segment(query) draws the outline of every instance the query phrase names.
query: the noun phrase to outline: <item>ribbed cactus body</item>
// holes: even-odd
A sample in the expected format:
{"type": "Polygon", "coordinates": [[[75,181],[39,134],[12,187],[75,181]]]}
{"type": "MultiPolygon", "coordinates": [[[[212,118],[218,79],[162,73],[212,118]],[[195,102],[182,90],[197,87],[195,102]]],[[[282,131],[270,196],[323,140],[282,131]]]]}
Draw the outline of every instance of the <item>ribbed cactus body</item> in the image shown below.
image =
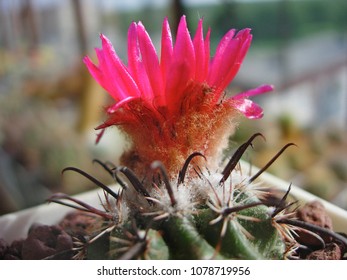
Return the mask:
{"type": "MultiPolygon", "coordinates": [[[[167,190],[161,185],[158,190],[147,193],[151,199],[146,201],[146,197],[140,192],[135,192],[127,187],[119,198],[118,209],[114,208],[118,221],[106,221],[106,226],[113,229],[102,238],[109,248],[105,250],[105,244],[103,248],[106,258],[119,259],[274,259],[283,258],[285,247],[281,236],[273,224],[272,214],[275,208],[264,205],[256,196],[257,192],[248,189],[247,185],[237,184],[235,190],[222,185],[216,187],[203,184],[199,188],[194,178],[194,186],[189,190],[189,182],[178,186],[172,193],[174,201],[169,199],[167,190]],[[182,200],[187,200],[192,206],[184,209],[182,200]],[[221,197],[221,193],[229,199],[221,197]],[[221,203],[220,208],[217,202],[221,203]]],[[[100,258],[100,252],[93,250],[94,254],[88,254],[88,258],[100,258]]],[[[231,184],[230,180],[226,183],[231,184]]]]}
{"type": "MultiPolygon", "coordinates": [[[[71,200],[102,218],[105,222],[99,230],[90,232],[90,236],[86,238],[85,245],[82,249],[86,251],[85,258],[136,259],[284,259],[288,248],[287,243],[291,236],[291,229],[277,222],[288,205],[285,201],[289,191],[277,203],[267,199],[267,187],[257,178],[266,168],[254,175],[245,175],[238,163],[244,152],[258,134],[256,134],[238,148],[222,171],[213,172],[194,164],[194,158],[203,156],[198,152],[189,157],[179,173],[178,178],[166,173],[165,167],[159,162],[154,162],[151,166],[152,174],[142,181],[129,168],[111,166],[99,162],[115,179],[119,186],[117,193],[77,168],[66,168],[78,172],[93,181],[105,191],[105,198],[102,202],[104,211],[97,210],[73,199],[71,200]]],[[[57,196],[50,200],[56,202],[69,197],[64,196],[57,196]]],[[[288,144],[274,158],[284,151],[288,144]]]]}
{"type": "Polygon", "coordinates": [[[271,224],[270,218],[266,213],[266,209],[256,209],[256,213],[242,213],[246,215],[253,214],[248,217],[254,217],[260,219],[260,221],[254,222],[250,222],[235,218],[235,220],[228,221],[226,227],[224,236],[221,239],[220,234],[222,226],[221,223],[211,226],[208,221],[215,216],[210,209],[206,209],[198,218],[197,226],[201,235],[211,244],[215,247],[219,244],[220,250],[220,254],[226,258],[237,259],[275,259],[282,258],[284,250],[284,243],[275,229],[271,224]],[[252,224],[256,222],[256,226],[252,224]]]}

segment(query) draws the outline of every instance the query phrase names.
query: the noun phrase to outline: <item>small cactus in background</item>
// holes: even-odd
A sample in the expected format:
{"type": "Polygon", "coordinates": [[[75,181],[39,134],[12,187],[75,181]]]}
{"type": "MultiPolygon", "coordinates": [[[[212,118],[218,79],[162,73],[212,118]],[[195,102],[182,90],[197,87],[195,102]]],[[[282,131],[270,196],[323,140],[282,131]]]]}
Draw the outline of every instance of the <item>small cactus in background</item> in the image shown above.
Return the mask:
{"type": "Polygon", "coordinates": [[[229,97],[225,97],[225,89],[235,76],[246,54],[252,39],[249,28],[239,31],[231,30],[224,36],[217,47],[215,56],[210,59],[210,29],[204,39],[201,19],[193,39],[189,34],[185,17],[181,17],[174,46],[167,18],[163,23],[160,60],[142,23],[131,23],[128,35],[128,66],[124,65],[105,36],[101,35],[102,49],[96,49],[99,66],[95,65],[87,56],[84,61],[93,77],[115,99],[115,104],[107,108],[108,118],[100,127],[99,141],[106,127],[116,125],[127,135],[133,146],[123,154],[121,167],[96,160],[115,180],[120,187],[115,191],[80,169],[69,167],[64,170],[79,172],[104,190],[105,197],[102,201],[103,210],[97,209],[83,202],[62,194],[55,194],[48,200],[94,214],[95,222],[81,235],[76,235],[75,246],[75,258],[153,259],[284,259],[299,246],[293,236],[297,227],[304,228],[308,226],[292,219],[294,212],[289,210],[292,204],[285,202],[291,187],[283,197],[275,201],[270,200],[266,189],[257,179],[290,144],[286,145],[264,168],[254,175],[250,175],[241,170],[240,159],[255,139],[263,135],[257,133],[239,147],[230,158],[222,163],[223,149],[231,133],[236,129],[239,112],[250,119],[261,118],[263,109],[247,98],[273,90],[271,85],[266,85],[229,97]]]}

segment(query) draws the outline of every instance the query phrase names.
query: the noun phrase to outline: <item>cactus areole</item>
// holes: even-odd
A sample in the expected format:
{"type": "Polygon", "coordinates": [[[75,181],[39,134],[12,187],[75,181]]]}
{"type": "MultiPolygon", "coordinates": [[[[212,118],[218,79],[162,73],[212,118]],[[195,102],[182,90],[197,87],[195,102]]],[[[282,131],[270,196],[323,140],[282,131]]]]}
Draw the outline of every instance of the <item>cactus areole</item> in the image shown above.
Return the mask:
{"type": "Polygon", "coordinates": [[[180,19],[175,42],[173,42],[167,18],[163,21],[160,57],[158,55],[150,38],[141,22],[131,24],[128,33],[128,65],[122,62],[105,36],[101,34],[102,48],[96,50],[98,65],[94,64],[88,56],[84,61],[91,75],[114,99],[114,103],[106,109],[108,118],[97,129],[101,130],[98,141],[106,128],[116,125],[128,138],[133,146],[122,156],[120,167],[97,161],[115,180],[120,187],[115,191],[80,169],[71,167],[64,169],[82,174],[104,190],[103,210],[93,208],[83,202],[62,194],[54,194],[49,201],[67,205],[93,214],[98,218],[100,227],[87,230],[86,236],[74,243],[75,258],[150,259],[285,259],[299,246],[293,237],[297,223],[288,223],[293,214],[290,209],[291,204],[286,202],[287,194],[275,202],[267,199],[268,194],[257,178],[290,144],[286,145],[269,163],[256,174],[251,176],[242,171],[239,164],[241,157],[257,137],[263,137],[260,133],[255,134],[221,164],[221,153],[231,133],[235,130],[238,116],[243,115],[250,119],[262,118],[263,112],[259,105],[251,101],[249,97],[273,90],[272,85],[265,85],[231,96],[225,93],[226,88],[236,75],[253,39],[249,28],[238,31],[232,29],[226,33],[219,43],[214,56],[210,56],[210,29],[204,37],[202,18],[198,23],[195,34],[192,38],[188,30],[185,15],[180,19]]]}

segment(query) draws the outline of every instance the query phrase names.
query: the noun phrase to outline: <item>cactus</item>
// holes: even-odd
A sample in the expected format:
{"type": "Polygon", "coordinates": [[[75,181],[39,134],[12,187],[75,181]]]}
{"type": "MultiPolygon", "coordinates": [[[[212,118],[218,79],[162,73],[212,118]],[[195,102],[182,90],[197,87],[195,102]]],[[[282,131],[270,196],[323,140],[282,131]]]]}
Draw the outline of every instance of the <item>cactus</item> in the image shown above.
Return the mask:
{"type": "MultiPolygon", "coordinates": [[[[246,149],[259,134],[255,134],[237,149],[226,165],[223,171],[214,173],[194,164],[194,158],[203,156],[199,153],[192,154],[186,161],[179,173],[177,180],[170,180],[163,164],[158,161],[151,163],[152,181],[147,183],[141,182],[131,170],[121,166],[117,167],[96,160],[107,171],[112,175],[119,187],[116,191],[104,185],[93,177],[76,168],[69,167],[64,170],[77,172],[90,179],[104,190],[105,197],[102,203],[104,210],[98,210],[80,201],[62,194],[55,194],[49,200],[95,214],[98,218],[100,227],[89,232],[88,238],[83,238],[82,246],[74,248],[81,253],[76,255],[83,258],[140,259],[276,259],[284,258],[290,233],[285,227],[277,223],[278,215],[287,205],[281,201],[272,204],[268,202],[266,189],[256,179],[268,166],[252,177],[243,174],[238,163],[246,149]],[[103,245],[100,250],[100,240],[108,245],[103,245]]],[[[276,157],[285,150],[282,149],[276,157]]]]}
{"type": "Polygon", "coordinates": [[[158,161],[152,163],[152,180],[146,184],[140,181],[130,169],[95,160],[114,178],[117,188],[111,188],[105,185],[92,176],[77,168],[71,167],[65,168],[63,172],[72,171],[81,174],[103,189],[105,198],[101,199],[103,210],[95,208],[75,198],[59,193],[53,195],[47,201],[57,203],[92,214],[93,227],[87,228],[84,233],[69,232],[74,238],[74,259],[149,259],[153,260],[172,259],[288,259],[295,258],[297,250],[304,246],[296,237],[298,232],[304,231],[312,239],[322,243],[324,248],[327,240],[333,240],[347,248],[347,238],[329,229],[299,220],[295,216],[296,208],[291,207],[298,202],[287,202],[291,186],[281,199],[274,200],[268,186],[257,178],[293,143],[285,145],[259,172],[250,176],[243,174],[239,160],[255,138],[262,135],[258,133],[254,135],[236,150],[221,172],[212,172],[193,163],[195,157],[204,157],[199,153],[194,153],[187,159],[175,180],[170,180],[162,163],[158,161]]]}
{"type": "Polygon", "coordinates": [[[75,171],[89,179],[104,190],[103,210],[97,209],[83,202],[62,194],[55,194],[48,200],[88,212],[96,216],[93,229],[87,229],[85,235],[75,235],[75,258],[146,259],[284,259],[299,246],[293,235],[297,227],[304,228],[308,225],[293,221],[292,203],[286,202],[289,191],[279,200],[271,200],[268,193],[258,178],[292,143],[285,146],[258,172],[252,175],[245,174],[239,163],[243,155],[254,140],[262,135],[257,133],[239,147],[225,164],[220,164],[224,145],[228,142],[229,134],[237,128],[236,118],[241,114],[251,119],[259,118],[263,115],[261,107],[247,98],[273,90],[269,84],[227,98],[224,91],[237,72],[250,45],[252,37],[248,28],[240,31],[231,30],[223,37],[217,48],[214,58],[210,59],[209,31],[204,39],[201,19],[194,38],[190,37],[185,17],[181,17],[174,46],[167,18],[163,23],[162,50],[160,62],[153,45],[142,23],[132,23],[129,29],[128,50],[128,67],[122,63],[106,36],[101,35],[102,49],[96,49],[99,65],[95,65],[88,56],[84,60],[89,71],[99,84],[110,93],[116,103],[107,108],[108,119],[96,129],[101,129],[98,142],[106,128],[115,125],[127,135],[132,144],[130,149],[121,157],[121,167],[96,160],[114,179],[118,186],[116,192],[79,168],[69,167],[63,171],[75,171]]]}

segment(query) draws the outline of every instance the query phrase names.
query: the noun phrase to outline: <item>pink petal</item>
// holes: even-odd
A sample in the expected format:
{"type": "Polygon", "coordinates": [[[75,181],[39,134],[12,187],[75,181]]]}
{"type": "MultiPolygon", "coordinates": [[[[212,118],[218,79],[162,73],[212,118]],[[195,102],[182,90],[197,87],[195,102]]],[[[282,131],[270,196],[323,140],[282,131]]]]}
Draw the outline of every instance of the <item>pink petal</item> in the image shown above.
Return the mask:
{"type": "Polygon", "coordinates": [[[157,54],[154,46],[147,32],[141,22],[138,25],[137,33],[138,33],[139,48],[140,48],[142,60],[150,83],[152,88],[153,95],[154,95],[153,99],[156,104],[160,106],[165,105],[165,97],[163,89],[162,77],[157,54]]]}
{"type": "Polygon", "coordinates": [[[153,94],[152,90],[145,68],[143,64],[139,46],[138,41],[137,24],[133,22],[130,26],[128,30],[128,68],[130,73],[134,78],[141,92],[141,96],[148,100],[152,98],[153,94]]]}
{"type": "Polygon", "coordinates": [[[173,62],[170,68],[170,74],[167,78],[166,90],[167,98],[167,105],[170,112],[176,111],[180,109],[180,102],[182,101],[182,97],[184,93],[184,91],[187,86],[189,79],[188,78],[191,73],[187,62],[173,61],[173,62]]]}
{"type": "Polygon", "coordinates": [[[182,16],[179,24],[176,39],[175,45],[173,51],[174,60],[177,61],[185,61],[191,66],[190,72],[191,70],[192,74],[190,77],[193,77],[195,73],[195,54],[193,44],[187,27],[186,18],[185,16],[182,16]]]}
{"type": "Polygon", "coordinates": [[[116,101],[123,99],[124,94],[123,90],[118,87],[118,85],[113,83],[113,79],[108,78],[114,74],[114,72],[110,73],[106,64],[103,51],[97,48],[95,49],[99,63],[99,67],[98,67],[94,64],[92,62],[89,57],[85,57],[83,61],[86,65],[89,71],[94,78],[116,101]]]}
{"type": "Polygon", "coordinates": [[[126,104],[133,100],[138,98],[139,97],[135,97],[131,96],[132,97],[128,97],[122,100],[111,106],[107,109],[107,113],[111,114],[115,112],[125,105],[126,104]]]}
{"type": "Polygon", "coordinates": [[[224,64],[228,62],[229,61],[223,61],[223,56],[225,52],[233,38],[235,31],[233,28],[232,30],[230,30],[225,34],[220,42],[217,47],[215,56],[211,62],[207,82],[208,80],[209,85],[214,86],[215,86],[220,79],[220,67],[224,64]]]}
{"type": "Polygon", "coordinates": [[[263,111],[261,107],[259,105],[248,99],[230,99],[230,102],[234,108],[235,107],[238,110],[249,119],[258,119],[263,117],[263,111]]]}
{"type": "Polygon", "coordinates": [[[101,37],[103,50],[104,55],[107,67],[108,74],[108,78],[111,79],[111,83],[118,89],[123,98],[125,98],[128,96],[139,96],[140,93],[136,84],[114,50],[111,43],[108,38],[101,34],[100,37],[101,37]]]}
{"type": "Polygon", "coordinates": [[[171,108],[179,109],[179,104],[178,104],[182,97],[183,91],[188,83],[195,75],[195,54],[193,44],[190,37],[186,21],[185,16],[182,16],[179,24],[178,29],[176,41],[173,51],[173,56],[171,65],[169,70],[169,74],[167,78],[166,91],[168,101],[167,101],[171,108]]]}
{"type": "Polygon", "coordinates": [[[91,60],[88,56],[86,56],[83,58],[83,62],[86,64],[87,68],[94,79],[107,91],[112,90],[108,87],[107,82],[105,82],[105,77],[102,72],[91,60]]]}
{"type": "Polygon", "coordinates": [[[231,82],[237,73],[247,53],[252,41],[252,36],[250,33],[250,29],[246,29],[239,31],[236,37],[236,39],[240,39],[241,43],[240,49],[239,49],[236,60],[234,65],[236,69],[230,69],[230,71],[226,78],[222,83],[224,84],[224,89],[231,82]]]}
{"type": "Polygon", "coordinates": [[[173,50],[172,36],[171,33],[170,28],[167,17],[166,17],[163,22],[162,30],[161,51],[161,57],[160,64],[162,76],[163,84],[164,86],[166,83],[168,70],[170,66],[172,60],[173,50]]]}
{"type": "Polygon", "coordinates": [[[239,31],[235,38],[230,41],[228,47],[224,48],[224,53],[219,54],[222,58],[220,65],[213,65],[214,68],[209,71],[215,71],[219,74],[213,85],[216,87],[216,100],[218,100],[222,91],[227,87],[234,78],[239,70],[250,45],[252,37],[249,33],[250,33],[250,29],[246,29],[239,31]]]}
{"type": "Polygon", "coordinates": [[[210,39],[211,29],[209,28],[206,35],[204,42],[205,55],[204,64],[204,75],[206,78],[204,79],[207,79],[208,71],[209,71],[210,61],[210,39]]]}
{"type": "Polygon", "coordinates": [[[195,79],[197,82],[201,82],[205,80],[206,79],[205,64],[205,47],[203,35],[203,24],[202,26],[203,21],[204,20],[200,19],[198,25],[195,36],[194,37],[193,42],[195,54],[196,65],[195,67],[196,71],[195,75],[195,79]]]}
{"type": "Polygon", "coordinates": [[[251,30],[252,29],[247,28],[242,30],[237,33],[236,38],[241,38],[239,39],[243,42],[239,55],[238,60],[241,64],[244,59],[247,53],[252,41],[252,35],[250,34],[251,30]]]}
{"type": "Polygon", "coordinates": [[[97,136],[96,139],[95,144],[98,144],[100,141],[106,129],[104,128],[100,130],[102,131],[98,133],[97,132],[97,136]]]}
{"type": "Polygon", "coordinates": [[[237,34],[236,39],[239,39],[241,43],[240,47],[238,51],[236,60],[233,67],[229,70],[229,72],[223,81],[221,81],[221,85],[219,85],[223,88],[226,88],[231,81],[233,80],[237,73],[246,55],[251,44],[252,39],[252,35],[248,34],[250,33],[250,29],[246,29],[242,30],[237,34]],[[240,32],[242,35],[241,37],[239,34],[240,32]]]}
{"type": "Polygon", "coordinates": [[[220,52],[218,56],[214,59],[212,68],[210,70],[212,73],[212,78],[208,80],[208,84],[216,88],[216,94],[222,92],[231,81],[229,78],[232,72],[234,74],[232,77],[236,76],[237,71],[234,71],[235,68],[239,69],[237,62],[237,59],[240,46],[240,42],[238,39],[234,39],[229,42],[229,44],[223,49],[223,53],[220,52]]]}
{"type": "Polygon", "coordinates": [[[246,92],[239,93],[233,97],[234,101],[236,99],[244,99],[253,96],[258,95],[274,90],[274,86],[272,85],[264,84],[266,85],[262,85],[256,88],[245,91],[246,92]]]}
{"type": "Polygon", "coordinates": [[[104,78],[103,81],[103,86],[110,95],[117,101],[122,99],[124,95],[123,90],[119,88],[118,84],[114,84],[114,79],[110,78],[114,75],[114,71],[113,70],[108,68],[106,61],[105,54],[103,50],[98,48],[95,48],[96,55],[99,62],[99,68],[104,78]]]}

